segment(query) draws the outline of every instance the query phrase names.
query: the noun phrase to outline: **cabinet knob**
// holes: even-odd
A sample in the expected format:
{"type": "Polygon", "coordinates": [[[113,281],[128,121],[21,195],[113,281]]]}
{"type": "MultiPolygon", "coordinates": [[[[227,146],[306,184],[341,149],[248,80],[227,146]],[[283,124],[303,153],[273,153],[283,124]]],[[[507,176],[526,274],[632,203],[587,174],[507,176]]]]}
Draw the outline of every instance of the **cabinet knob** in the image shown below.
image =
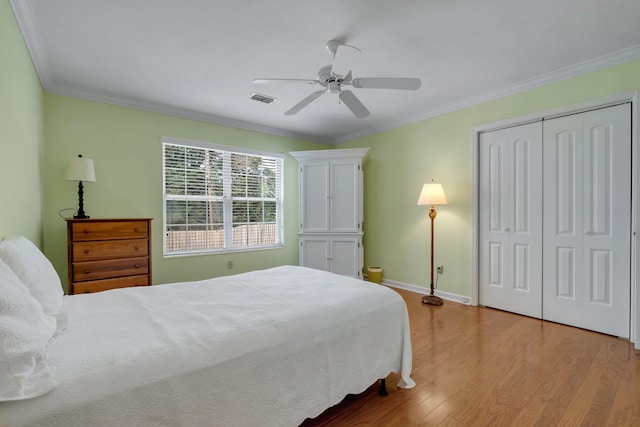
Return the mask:
{"type": "Polygon", "coordinates": [[[139,264],[135,264],[134,268],[135,266],[135,268],[139,268],[139,264]]]}
{"type": "Polygon", "coordinates": [[[137,247],[136,245],[134,248],[135,251],[138,251],[139,249],[138,245],[137,247]]]}
{"type": "Polygon", "coordinates": [[[84,252],[86,254],[88,254],[90,252],[89,249],[85,249],[84,252]]]}
{"type": "Polygon", "coordinates": [[[85,269],[84,272],[85,274],[89,274],[91,271],[89,269],[85,269]]]}
{"type": "Polygon", "coordinates": [[[88,234],[89,232],[89,230],[85,228],[83,231],[83,233],[88,234]]]}

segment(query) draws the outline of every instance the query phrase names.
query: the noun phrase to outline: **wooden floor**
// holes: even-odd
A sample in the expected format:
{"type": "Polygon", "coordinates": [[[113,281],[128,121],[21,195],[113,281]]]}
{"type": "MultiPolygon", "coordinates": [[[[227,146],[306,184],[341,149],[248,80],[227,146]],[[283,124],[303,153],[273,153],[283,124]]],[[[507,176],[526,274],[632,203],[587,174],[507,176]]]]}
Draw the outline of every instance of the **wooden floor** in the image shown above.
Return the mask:
{"type": "Polygon", "coordinates": [[[387,378],[389,397],[379,397],[374,386],[360,395],[348,397],[340,404],[313,420],[307,420],[302,426],[600,426],[640,426],[640,357],[627,340],[491,309],[467,306],[447,301],[440,308],[421,304],[421,295],[404,291],[398,291],[406,301],[410,316],[413,352],[413,378],[417,385],[413,390],[397,389],[398,375],[392,374],[387,378]]]}

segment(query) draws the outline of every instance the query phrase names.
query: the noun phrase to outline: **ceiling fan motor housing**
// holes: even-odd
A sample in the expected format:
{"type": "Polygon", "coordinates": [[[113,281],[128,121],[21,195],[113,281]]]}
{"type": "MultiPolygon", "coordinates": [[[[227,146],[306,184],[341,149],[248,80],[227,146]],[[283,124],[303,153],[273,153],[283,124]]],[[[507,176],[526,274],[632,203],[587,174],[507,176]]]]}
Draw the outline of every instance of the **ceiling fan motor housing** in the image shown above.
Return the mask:
{"type": "Polygon", "coordinates": [[[327,88],[329,93],[339,93],[340,89],[340,85],[346,80],[342,76],[336,75],[332,72],[332,65],[328,65],[321,68],[318,72],[318,83],[322,86],[327,88]]]}

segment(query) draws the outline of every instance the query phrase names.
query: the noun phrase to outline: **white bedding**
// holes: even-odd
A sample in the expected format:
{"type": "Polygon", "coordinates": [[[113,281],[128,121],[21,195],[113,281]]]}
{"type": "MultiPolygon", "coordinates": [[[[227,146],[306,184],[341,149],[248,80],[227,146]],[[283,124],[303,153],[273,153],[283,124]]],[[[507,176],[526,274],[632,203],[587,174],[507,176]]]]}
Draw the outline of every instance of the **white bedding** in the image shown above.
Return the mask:
{"type": "Polygon", "coordinates": [[[40,425],[45,426],[168,426],[294,426],[339,402],[347,393],[361,393],[378,378],[384,378],[391,372],[401,372],[400,387],[411,388],[414,384],[410,377],[412,360],[408,317],[404,301],[396,292],[379,285],[308,268],[287,266],[207,280],[139,288],[126,288],[91,294],[66,296],[63,305],[69,316],[68,328],[50,343],[48,359],[58,386],[50,392],[34,399],[0,403],[0,426],[40,425]]]}

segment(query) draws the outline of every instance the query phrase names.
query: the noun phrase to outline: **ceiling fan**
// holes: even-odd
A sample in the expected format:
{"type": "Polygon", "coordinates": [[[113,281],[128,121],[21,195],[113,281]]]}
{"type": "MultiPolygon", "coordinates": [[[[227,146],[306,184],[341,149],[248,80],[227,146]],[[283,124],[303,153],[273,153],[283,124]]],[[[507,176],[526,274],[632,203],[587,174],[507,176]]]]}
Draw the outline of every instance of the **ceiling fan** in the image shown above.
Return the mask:
{"type": "Polygon", "coordinates": [[[318,84],[325,88],[314,92],[285,112],[285,115],[294,115],[327,92],[339,94],[339,98],[351,111],[358,118],[363,118],[369,115],[369,111],[350,90],[343,90],[342,86],[352,86],[356,88],[416,90],[421,86],[420,78],[391,78],[387,77],[371,78],[352,78],[351,67],[361,52],[361,50],[353,46],[347,45],[337,40],[332,40],[327,43],[326,48],[333,58],[333,63],[322,67],[318,72],[317,79],[293,79],[271,78],[259,78],[252,81],[257,84],[268,83],[299,83],[313,85],[318,84]]]}

